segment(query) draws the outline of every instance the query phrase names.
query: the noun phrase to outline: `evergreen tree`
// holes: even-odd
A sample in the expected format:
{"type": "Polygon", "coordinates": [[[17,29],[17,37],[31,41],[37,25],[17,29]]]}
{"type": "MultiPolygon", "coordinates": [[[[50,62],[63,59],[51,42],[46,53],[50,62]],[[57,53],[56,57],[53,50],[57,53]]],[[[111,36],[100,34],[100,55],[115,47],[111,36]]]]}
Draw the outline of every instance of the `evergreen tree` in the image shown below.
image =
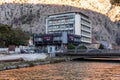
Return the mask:
{"type": "Polygon", "coordinates": [[[99,49],[104,49],[104,46],[101,44],[100,43],[99,49]]]}
{"type": "Polygon", "coordinates": [[[22,45],[27,45],[28,41],[28,40],[30,36],[28,33],[22,31],[22,29],[18,28],[14,29],[13,30],[11,26],[7,25],[0,24],[0,47],[8,47],[10,45],[17,45],[15,46],[22,45]]]}

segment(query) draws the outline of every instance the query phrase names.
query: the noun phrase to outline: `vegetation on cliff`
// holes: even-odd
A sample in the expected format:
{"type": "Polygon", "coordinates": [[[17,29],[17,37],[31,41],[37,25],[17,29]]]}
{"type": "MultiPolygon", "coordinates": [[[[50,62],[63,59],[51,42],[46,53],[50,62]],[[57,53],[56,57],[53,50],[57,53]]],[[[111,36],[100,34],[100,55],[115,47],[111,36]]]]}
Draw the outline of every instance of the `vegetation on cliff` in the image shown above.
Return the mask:
{"type": "Polygon", "coordinates": [[[120,5],[120,0],[111,0],[111,3],[114,5],[120,5]]]}

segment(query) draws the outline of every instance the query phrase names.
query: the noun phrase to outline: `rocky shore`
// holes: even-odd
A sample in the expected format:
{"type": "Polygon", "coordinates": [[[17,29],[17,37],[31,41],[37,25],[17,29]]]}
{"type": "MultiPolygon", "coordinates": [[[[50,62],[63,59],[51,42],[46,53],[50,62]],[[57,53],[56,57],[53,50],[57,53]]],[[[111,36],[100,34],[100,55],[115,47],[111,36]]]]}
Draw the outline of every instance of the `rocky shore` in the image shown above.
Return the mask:
{"type": "MultiPolygon", "coordinates": [[[[28,58],[26,62],[26,60],[23,59],[25,58],[17,58],[13,59],[15,58],[12,59],[8,58],[7,60],[7,58],[3,60],[1,58],[0,65],[0,71],[14,69],[22,68],[27,67],[31,67],[39,65],[48,64],[61,62],[66,61],[66,58],[64,58],[56,57],[52,58],[48,56],[47,57],[43,59],[44,58],[38,58],[40,59],[36,58],[35,60],[35,58],[31,60],[29,56],[29,61],[28,58]]],[[[3,57],[2,55],[1,57],[3,57]]]]}

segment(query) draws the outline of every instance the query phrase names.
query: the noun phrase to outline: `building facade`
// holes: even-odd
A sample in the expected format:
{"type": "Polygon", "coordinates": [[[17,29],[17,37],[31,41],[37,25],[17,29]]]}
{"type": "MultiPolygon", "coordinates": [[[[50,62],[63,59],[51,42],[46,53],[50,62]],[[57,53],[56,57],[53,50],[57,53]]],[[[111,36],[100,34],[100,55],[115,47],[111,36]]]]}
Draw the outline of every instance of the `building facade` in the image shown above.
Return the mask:
{"type": "Polygon", "coordinates": [[[120,45],[120,35],[119,31],[116,35],[116,41],[117,45],[120,45]]]}
{"type": "Polygon", "coordinates": [[[63,45],[72,44],[77,45],[81,43],[80,41],[80,37],[81,36],[77,35],[70,34],[66,32],[61,32],[63,33],[59,33],[53,34],[55,33],[47,34],[34,34],[34,38],[33,39],[35,46],[42,46],[40,47],[48,46],[52,45],[53,47],[53,45],[57,47],[62,47],[63,45]]]}
{"type": "Polygon", "coordinates": [[[66,32],[72,34],[81,36],[81,42],[90,44],[92,40],[91,41],[92,35],[92,29],[91,22],[88,16],[85,15],[79,12],[68,12],[66,13],[62,13],[50,15],[48,17],[46,20],[46,32],[47,34],[56,33],[66,32]]]}

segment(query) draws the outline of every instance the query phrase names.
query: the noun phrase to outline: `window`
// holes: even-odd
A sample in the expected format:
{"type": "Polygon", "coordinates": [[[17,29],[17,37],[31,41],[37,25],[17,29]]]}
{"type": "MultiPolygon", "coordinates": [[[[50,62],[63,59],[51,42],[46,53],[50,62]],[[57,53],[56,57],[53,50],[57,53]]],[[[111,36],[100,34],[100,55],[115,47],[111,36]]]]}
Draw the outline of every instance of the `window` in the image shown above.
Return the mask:
{"type": "Polygon", "coordinates": [[[81,24],[82,29],[84,30],[91,31],[91,28],[88,26],[81,24]]]}
{"type": "Polygon", "coordinates": [[[92,33],[82,30],[81,33],[82,35],[87,36],[92,36],[90,34],[92,33]]]}
{"type": "Polygon", "coordinates": [[[54,37],[53,40],[56,41],[60,41],[61,39],[61,37],[54,37]]]}
{"type": "Polygon", "coordinates": [[[74,38],[74,41],[79,42],[81,40],[78,38],[74,38]]]}
{"type": "Polygon", "coordinates": [[[86,41],[91,41],[91,39],[87,37],[84,37],[82,36],[81,40],[86,41]]]}
{"type": "Polygon", "coordinates": [[[42,38],[36,38],[35,41],[42,41],[42,38]]]}

